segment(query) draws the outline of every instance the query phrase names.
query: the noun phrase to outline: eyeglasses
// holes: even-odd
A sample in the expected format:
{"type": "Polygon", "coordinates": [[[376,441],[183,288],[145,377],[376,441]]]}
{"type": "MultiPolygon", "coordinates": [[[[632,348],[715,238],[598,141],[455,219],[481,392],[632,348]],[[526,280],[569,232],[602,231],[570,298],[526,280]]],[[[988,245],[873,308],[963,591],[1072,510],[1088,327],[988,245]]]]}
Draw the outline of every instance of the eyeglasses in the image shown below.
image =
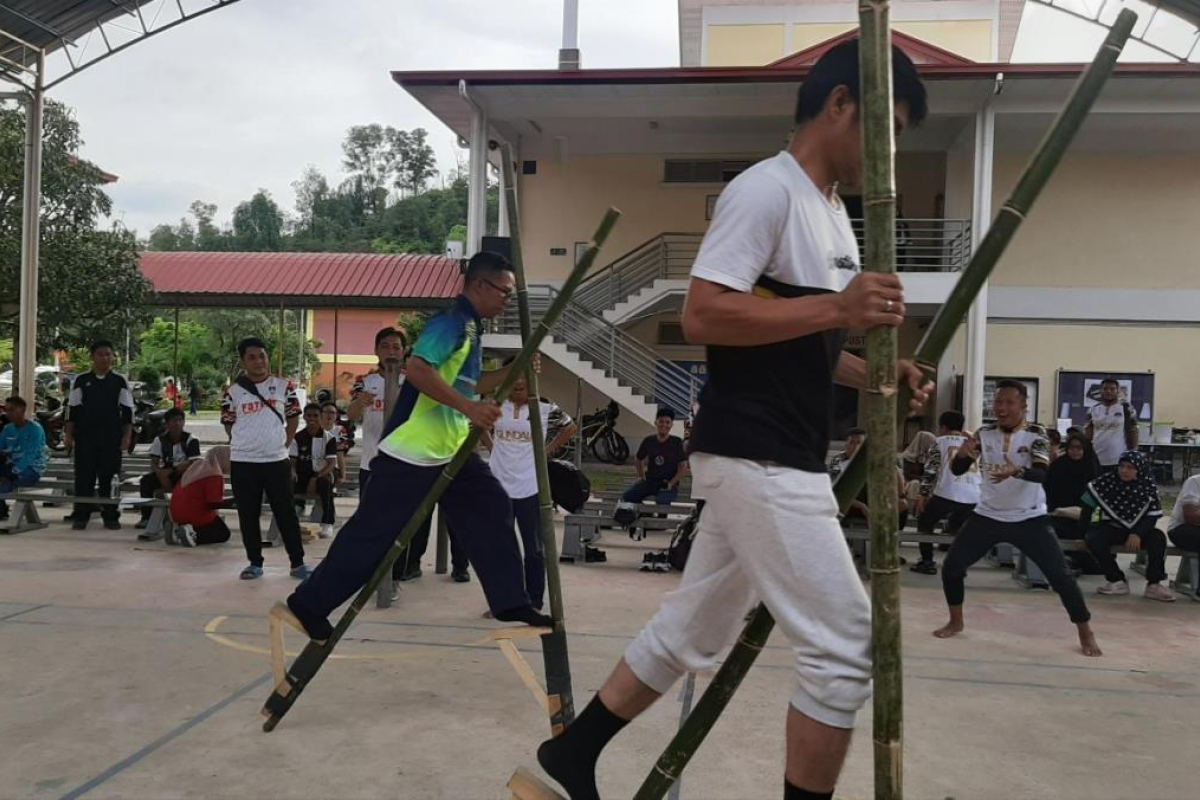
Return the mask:
{"type": "Polygon", "coordinates": [[[506,299],[511,297],[515,292],[515,288],[509,287],[501,286],[485,278],[481,278],[480,280],[499,292],[506,299]]]}

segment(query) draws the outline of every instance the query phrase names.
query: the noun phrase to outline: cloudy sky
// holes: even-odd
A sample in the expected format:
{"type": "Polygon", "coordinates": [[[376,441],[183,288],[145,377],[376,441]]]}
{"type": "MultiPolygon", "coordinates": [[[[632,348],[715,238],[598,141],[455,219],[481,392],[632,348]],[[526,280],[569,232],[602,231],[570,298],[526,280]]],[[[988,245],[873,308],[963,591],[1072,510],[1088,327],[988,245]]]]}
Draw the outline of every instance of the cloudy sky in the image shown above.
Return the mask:
{"type": "MultiPolygon", "coordinates": [[[[196,198],[219,204],[218,221],[227,221],[233,206],[262,187],[288,210],[294,205],[291,185],[307,164],[314,164],[335,182],[340,174],[340,141],[350,125],[377,122],[403,128],[426,127],[444,168],[453,165],[457,151],[452,134],[389,79],[389,70],[473,68],[554,68],[561,31],[561,0],[244,0],[148,40],[65,81],[52,95],[75,108],[86,140],[85,155],[121,179],[111,190],[118,218],[144,236],[154,224],[177,221],[196,198]]],[[[665,66],[678,64],[676,0],[581,0],[581,46],[586,67],[665,66]]],[[[1032,5],[1028,10],[1014,59],[1076,61],[1088,56],[1100,38],[1086,26],[1032,5]]]]}

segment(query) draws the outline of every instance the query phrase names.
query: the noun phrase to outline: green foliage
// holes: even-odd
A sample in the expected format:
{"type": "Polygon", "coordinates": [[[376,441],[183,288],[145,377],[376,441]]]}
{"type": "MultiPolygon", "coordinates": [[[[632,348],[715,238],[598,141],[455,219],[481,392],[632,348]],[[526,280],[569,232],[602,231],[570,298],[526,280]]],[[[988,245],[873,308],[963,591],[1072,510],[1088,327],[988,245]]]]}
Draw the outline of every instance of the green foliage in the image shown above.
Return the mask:
{"type": "Polygon", "coordinates": [[[403,312],[398,315],[395,326],[404,332],[409,347],[411,348],[416,342],[424,328],[429,315],[427,313],[411,311],[412,312],[403,312]]]}
{"type": "Polygon", "coordinates": [[[282,213],[267,191],[261,188],[249,201],[241,203],[235,208],[232,219],[234,245],[238,251],[276,251],[281,250],[284,221],[282,213]]]}
{"type": "Polygon", "coordinates": [[[9,339],[0,339],[0,368],[8,368],[11,364],[14,354],[13,345],[13,341],[10,337],[9,339]]]}
{"type": "MultiPolygon", "coordinates": [[[[98,336],[111,336],[144,319],[140,310],[149,286],[137,267],[138,244],[133,234],[118,226],[102,230],[98,221],[111,212],[111,200],[102,188],[107,178],[98,166],[78,156],[82,142],[79,126],[68,107],[48,100],[44,112],[40,267],[39,276],[39,351],[81,345],[98,336]]],[[[19,287],[23,180],[25,111],[21,106],[6,103],[0,104],[0,325],[15,331],[19,313],[19,287]]]]}

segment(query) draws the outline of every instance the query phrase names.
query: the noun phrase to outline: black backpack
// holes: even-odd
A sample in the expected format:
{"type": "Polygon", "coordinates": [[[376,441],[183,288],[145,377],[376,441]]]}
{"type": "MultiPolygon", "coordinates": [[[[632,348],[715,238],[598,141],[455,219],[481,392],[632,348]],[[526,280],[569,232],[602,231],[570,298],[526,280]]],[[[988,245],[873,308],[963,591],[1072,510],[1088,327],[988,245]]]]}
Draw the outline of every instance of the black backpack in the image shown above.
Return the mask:
{"type": "Polygon", "coordinates": [[[591,484],[587,477],[571,462],[564,460],[548,460],[548,474],[552,499],[553,503],[570,513],[575,513],[581,510],[591,495],[591,484]]]}
{"type": "Polygon", "coordinates": [[[695,507],[686,519],[682,521],[676,529],[667,550],[667,560],[671,567],[678,571],[683,571],[690,553],[691,547],[697,531],[699,518],[704,504],[704,500],[698,500],[695,507]]]}

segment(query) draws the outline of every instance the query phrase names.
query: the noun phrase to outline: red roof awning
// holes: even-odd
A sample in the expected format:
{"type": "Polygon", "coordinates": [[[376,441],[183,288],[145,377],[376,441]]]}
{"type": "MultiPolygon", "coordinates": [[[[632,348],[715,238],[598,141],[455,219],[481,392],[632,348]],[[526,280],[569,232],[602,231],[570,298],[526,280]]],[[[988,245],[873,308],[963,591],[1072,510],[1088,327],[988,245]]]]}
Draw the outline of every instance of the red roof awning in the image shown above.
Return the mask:
{"type": "Polygon", "coordinates": [[[237,307],[370,308],[440,306],[458,293],[462,282],[459,261],[438,255],[347,253],[195,252],[169,252],[147,251],[142,253],[140,263],[142,273],[154,286],[151,302],[162,306],[237,307]]]}

